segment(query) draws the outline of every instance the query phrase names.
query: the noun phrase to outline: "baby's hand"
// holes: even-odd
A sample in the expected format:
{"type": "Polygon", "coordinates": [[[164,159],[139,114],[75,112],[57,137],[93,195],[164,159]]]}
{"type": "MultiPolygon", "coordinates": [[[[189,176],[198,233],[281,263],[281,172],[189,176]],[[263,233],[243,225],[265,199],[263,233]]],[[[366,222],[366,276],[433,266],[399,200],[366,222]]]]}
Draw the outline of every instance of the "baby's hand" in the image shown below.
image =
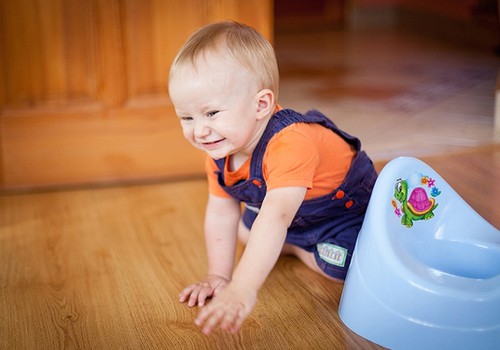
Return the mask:
{"type": "Polygon", "coordinates": [[[197,305],[200,306],[204,306],[207,299],[211,297],[215,297],[228,283],[229,281],[221,276],[213,275],[208,275],[205,279],[200,282],[196,284],[193,284],[185,288],[179,295],[179,301],[183,303],[187,301],[187,306],[192,307],[197,305]]]}
{"type": "Polygon", "coordinates": [[[203,334],[209,335],[213,329],[220,325],[221,329],[229,331],[234,334],[238,332],[243,323],[255,306],[257,298],[257,291],[245,285],[236,282],[232,282],[214,298],[211,303],[201,309],[195,322],[198,326],[202,327],[203,334]]]}

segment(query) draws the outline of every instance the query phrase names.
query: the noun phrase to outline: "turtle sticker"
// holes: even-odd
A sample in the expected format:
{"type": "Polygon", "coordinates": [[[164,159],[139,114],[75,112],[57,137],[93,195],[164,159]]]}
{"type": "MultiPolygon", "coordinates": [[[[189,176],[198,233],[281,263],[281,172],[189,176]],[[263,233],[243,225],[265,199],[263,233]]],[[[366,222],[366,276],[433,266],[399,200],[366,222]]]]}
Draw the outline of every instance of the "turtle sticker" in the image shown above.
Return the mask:
{"type": "Polygon", "coordinates": [[[442,193],[436,186],[435,180],[431,177],[414,172],[406,179],[397,179],[394,189],[394,197],[391,202],[394,209],[395,215],[401,218],[401,224],[409,228],[413,226],[414,221],[423,220],[428,220],[434,217],[434,210],[439,206],[435,198],[442,193]]]}

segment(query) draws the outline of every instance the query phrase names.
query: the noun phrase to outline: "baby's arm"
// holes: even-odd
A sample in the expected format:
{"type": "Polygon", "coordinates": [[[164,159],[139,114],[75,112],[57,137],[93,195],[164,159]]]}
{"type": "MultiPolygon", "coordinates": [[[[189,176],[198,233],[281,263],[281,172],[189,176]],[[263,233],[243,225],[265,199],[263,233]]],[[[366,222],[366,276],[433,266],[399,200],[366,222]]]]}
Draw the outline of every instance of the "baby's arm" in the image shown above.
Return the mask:
{"type": "Polygon", "coordinates": [[[187,305],[191,307],[196,305],[203,306],[207,298],[217,295],[221,289],[225,287],[230,280],[233,270],[237,238],[237,233],[240,214],[240,207],[238,202],[231,198],[223,198],[212,195],[209,195],[206,211],[205,220],[205,240],[208,257],[208,270],[207,277],[198,283],[187,286],[180,294],[178,299],[182,302],[187,302],[187,305]]]}
{"type": "Polygon", "coordinates": [[[208,334],[219,325],[223,329],[227,329],[234,333],[238,331],[244,321],[255,305],[257,293],[277,261],[283,246],[288,228],[305,196],[306,188],[296,187],[288,187],[275,189],[268,192],[251,230],[248,242],[242,257],[233,275],[233,279],[219,294],[213,301],[201,310],[196,321],[197,325],[203,326],[203,333],[208,334]]]}

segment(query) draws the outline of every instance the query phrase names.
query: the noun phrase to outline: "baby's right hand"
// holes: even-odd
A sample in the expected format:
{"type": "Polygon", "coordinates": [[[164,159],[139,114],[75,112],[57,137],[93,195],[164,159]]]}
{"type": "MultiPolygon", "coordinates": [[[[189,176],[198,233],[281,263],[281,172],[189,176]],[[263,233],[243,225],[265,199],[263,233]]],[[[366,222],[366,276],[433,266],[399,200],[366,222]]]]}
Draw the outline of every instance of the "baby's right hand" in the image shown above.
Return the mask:
{"type": "Polygon", "coordinates": [[[179,301],[183,303],[187,301],[187,306],[192,307],[197,305],[201,307],[205,305],[205,301],[209,298],[214,297],[229,283],[229,280],[223,277],[216,275],[208,275],[205,279],[196,284],[193,284],[185,288],[179,295],[179,301]]]}

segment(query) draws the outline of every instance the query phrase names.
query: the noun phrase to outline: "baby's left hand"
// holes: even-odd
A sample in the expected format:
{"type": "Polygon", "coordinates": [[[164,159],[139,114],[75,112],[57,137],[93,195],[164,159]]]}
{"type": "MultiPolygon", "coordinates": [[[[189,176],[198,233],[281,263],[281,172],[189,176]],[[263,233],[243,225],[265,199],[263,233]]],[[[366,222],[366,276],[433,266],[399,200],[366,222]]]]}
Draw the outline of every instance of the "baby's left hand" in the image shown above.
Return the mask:
{"type": "Polygon", "coordinates": [[[208,335],[219,325],[221,329],[229,331],[234,334],[238,332],[243,323],[255,306],[257,299],[257,291],[243,284],[232,281],[207,305],[202,307],[195,321],[196,325],[202,328],[203,333],[208,335]]]}

